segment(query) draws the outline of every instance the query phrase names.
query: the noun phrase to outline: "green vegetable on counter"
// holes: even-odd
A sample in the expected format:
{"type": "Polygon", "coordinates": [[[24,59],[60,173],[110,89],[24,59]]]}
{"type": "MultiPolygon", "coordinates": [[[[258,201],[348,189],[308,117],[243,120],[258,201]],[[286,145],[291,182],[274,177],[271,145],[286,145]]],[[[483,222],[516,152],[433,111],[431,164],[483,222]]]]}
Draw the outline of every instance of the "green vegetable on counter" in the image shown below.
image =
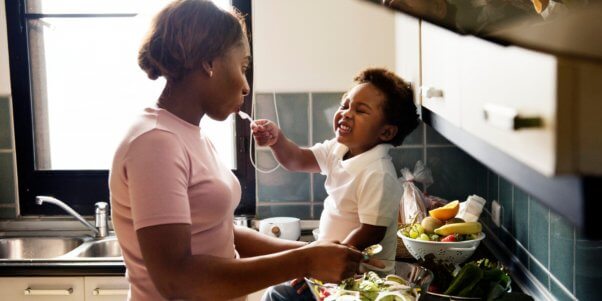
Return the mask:
{"type": "Polygon", "coordinates": [[[444,294],[448,295],[461,296],[468,296],[470,292],[473,288],[483,277],[483,271],[474,263],[471,262],[464,265],[452,282],[444,294]]]}

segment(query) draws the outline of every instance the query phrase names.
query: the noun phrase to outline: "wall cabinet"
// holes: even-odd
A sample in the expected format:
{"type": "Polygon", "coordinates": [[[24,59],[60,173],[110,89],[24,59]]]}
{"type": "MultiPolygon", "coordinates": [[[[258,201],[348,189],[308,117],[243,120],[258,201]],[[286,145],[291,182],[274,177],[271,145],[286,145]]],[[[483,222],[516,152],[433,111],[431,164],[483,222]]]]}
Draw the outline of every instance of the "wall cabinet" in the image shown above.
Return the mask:
{"type": "Polygon", "coordinates": [[[461,58],[460,45],[461,37],[455,33],[425,22],[422,22],[421,30],[422,58],[421,62],[422,66],[422,86],[420,90],[415,92],[420,93],[422,100],[422,105],[444,118],[448,121],[457,126],[461,126],[461,101],[459,72],[461,64],[460,59],[461,58]]]}
{"type": "Polygon", "coordinates": [[[461,36],[449,30],[421,21],[420,40],[422,85],[420,90],[423,120],[452,142],[498,174],[510,181],[557,213],[561,214],[582,230],[587,238],[601,238],[595,212],[602,210],[597,200],[602,192],[602,63],[598,61],[556,56],[514,46],[504,46],[471,36],[461,36]]]}
{"type": "Polygon", "coordinates": [[[478,38],[458,35],[448,30],[422,22],[422,105],[454,125],[498,149],[520,162],[546,176],[573,174],[602,175],[602,135],[598,134],[602,126],[602,102],[596,100],[602,99],[602,65],[594,62],[586,62],[562,58],[513,46],[506,47],[478,38]]]}
{"type": "Polygon", "coordinates": [[[559,113],[556,102],[558,98],[557,79],[558,73],[557,62],[553,56],[513,47],[505,47],[471,37],[462,39],[462,46],[466,51],[462,51],[460,82],[460,88],[462,100],[461,125],[463,129],[538,171],[546,175],[570,171],[570,156],[559,156],[563,153],[556,147],[569,141],[561,141],[556,130],[561,125],[557,117],[559,113]]]}
{"type": "Polygon", "coordinates": [[[126,300],[129,285],[124,277],[2,277],[0,281],[0,295],[3,300],[20,301],[24,300],[59,301],[67,301],[71,300],[76,301],[121,301],[126,300]]]}
{"type": "MultiPolygon", "coordinates": [[[[395,19],[395,36],[397,53],[396,60],[396,73],[400,76],[413,87],[416,92],[422,85],[421,77],[420,58],[420,22],[417,18],[403,14],[396,14],[395,19]]],[[[414,100],[417,106],[420,104],[420,97],[419,93],[415,93],[414,100]]]]}

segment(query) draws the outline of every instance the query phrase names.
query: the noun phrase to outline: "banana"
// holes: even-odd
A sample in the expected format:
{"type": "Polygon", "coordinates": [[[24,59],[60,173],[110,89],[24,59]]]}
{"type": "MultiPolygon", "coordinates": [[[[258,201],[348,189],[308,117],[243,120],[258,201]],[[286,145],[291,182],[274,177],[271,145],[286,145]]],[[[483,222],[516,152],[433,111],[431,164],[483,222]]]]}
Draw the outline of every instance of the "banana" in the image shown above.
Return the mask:
{"type": "Polygon", "coordinates": [[[469,234],[480,233],[482,230],[482,225],[478,222],[465,222],[463,223],[459,223],[447,224],[440,227],[434,230],[435,233],[439,235],[462,234],[469,234]]]}

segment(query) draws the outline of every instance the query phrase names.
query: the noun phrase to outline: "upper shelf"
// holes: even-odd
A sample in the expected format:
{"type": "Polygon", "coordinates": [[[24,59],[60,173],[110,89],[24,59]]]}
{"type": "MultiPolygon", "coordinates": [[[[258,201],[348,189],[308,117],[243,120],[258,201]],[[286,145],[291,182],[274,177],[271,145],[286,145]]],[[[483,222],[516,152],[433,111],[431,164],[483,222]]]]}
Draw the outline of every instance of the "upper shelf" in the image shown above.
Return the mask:
{"type": "Polygon", "coordinates": [[[551,54],[602,62],[602,41],[599,30],[602,26],[602,1],[574,0],[570,1],[554,0],[497,0],[477,1],[455,0],[435,0],[431,1],[415,0],[367,0],[411,15],[437,25],[454,31],[463,35],[474,35],[503,45],[514,45],[551,54]]]}

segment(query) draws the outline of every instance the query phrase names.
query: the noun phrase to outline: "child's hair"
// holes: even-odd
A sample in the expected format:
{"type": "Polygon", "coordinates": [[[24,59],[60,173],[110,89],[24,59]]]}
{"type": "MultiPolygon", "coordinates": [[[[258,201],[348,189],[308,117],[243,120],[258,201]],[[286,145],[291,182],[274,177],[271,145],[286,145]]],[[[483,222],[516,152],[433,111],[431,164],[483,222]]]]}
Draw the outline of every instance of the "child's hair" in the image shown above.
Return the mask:
{"type": "Polygon", "coordinates": [[[373,85],[385,95],[385,104],[383,108],[387,123],[398,127],[397,133],[393,139],[387,142],[397,146],[401,145],[404,139],[418,126],[419,122],[416,105],[414,103],[414,92],[411,86],[391,71],[380,68],[369,68],[360,72],[354,79],[357,84],[368,83],[373,85]]]}
{"type": "Polygon", "coordinates": [[[204,0],[177,0],[171,2],[157,14],[153,20],[150,30],[139,50],[138,59],[139,66],[147,73],[148,77],[154,80],[163,75],[167,80],[179,80],[189,72],[200,67],[202,62],[210,61],[221,55],[234,45],[240,42],[244,35],[246,30],[243,16],[236,11],[226,11],[216,6],[212,1],[204,0]]]}

